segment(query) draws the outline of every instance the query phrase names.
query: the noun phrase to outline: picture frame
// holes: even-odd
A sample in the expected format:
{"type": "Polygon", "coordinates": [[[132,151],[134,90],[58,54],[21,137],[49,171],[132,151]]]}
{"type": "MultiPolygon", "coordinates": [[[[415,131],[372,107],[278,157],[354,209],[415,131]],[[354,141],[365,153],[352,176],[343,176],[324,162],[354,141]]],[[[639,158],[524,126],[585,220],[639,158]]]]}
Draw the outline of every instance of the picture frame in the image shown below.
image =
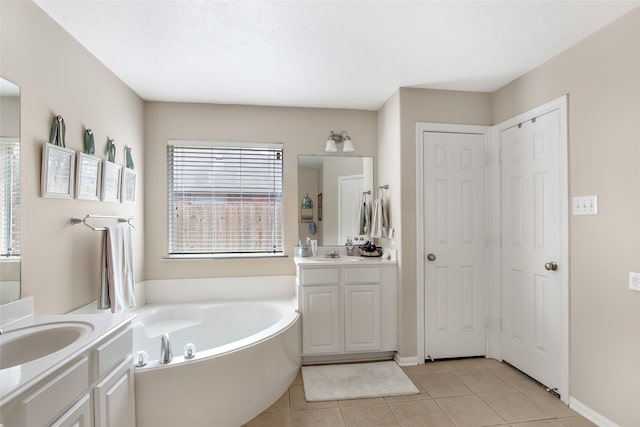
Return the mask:
{"type": "Polygon", "coordinates": [[[318,208],[318,220],[321,221],[322,219],[322,197],[323,197],[322,193],[319,193],[318,196],[318,200],[317,204],[318,208]]]}
{"type": "Polygon", "coordinates": [[[135,204],[136,194],[136,187],[137,175],[135,171],[126,167],[122,169],[122,179],[121,198],[121,202],[124,203],[135,204]]]}
{"type": "Polygon", "coordinates": [[[75,169],[75,151],[70,149],[49,143],[43,145],[42,157],[41,180],[41,196],[45,198],[73,199],[75,169]]]}
{"type": "Polygon", "coordinates": [[[76,171],[76,198],[82,200],[91,200],[96,201],[100,200],[101,192],[102,164],[102,159],[92,155],[84,153],[78,153],[76,171]]]}
{"type": "Polygon", "coordinates": [[[102,175],[102,183],[101,200],[107,202],[120,202],[121,180],[121,172],[122,166],[111,162],[107,160],[103,160],[102,175]]]}

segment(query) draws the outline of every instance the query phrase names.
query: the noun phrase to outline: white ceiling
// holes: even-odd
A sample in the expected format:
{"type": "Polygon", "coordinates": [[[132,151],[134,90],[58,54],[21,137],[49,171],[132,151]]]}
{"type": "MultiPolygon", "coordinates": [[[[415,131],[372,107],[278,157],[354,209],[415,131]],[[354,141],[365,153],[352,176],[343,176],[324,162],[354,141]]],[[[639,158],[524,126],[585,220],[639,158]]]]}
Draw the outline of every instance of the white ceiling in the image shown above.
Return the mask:
{"type": "Polygon", "coordinates": [[[544,62],[639,5],[640,1],[300,1],[191,1],[35,0],[38,5],[145,100],[311,107],[351,108],[377,110],[399,86],[472,91],[493,91],[544,62]]]}

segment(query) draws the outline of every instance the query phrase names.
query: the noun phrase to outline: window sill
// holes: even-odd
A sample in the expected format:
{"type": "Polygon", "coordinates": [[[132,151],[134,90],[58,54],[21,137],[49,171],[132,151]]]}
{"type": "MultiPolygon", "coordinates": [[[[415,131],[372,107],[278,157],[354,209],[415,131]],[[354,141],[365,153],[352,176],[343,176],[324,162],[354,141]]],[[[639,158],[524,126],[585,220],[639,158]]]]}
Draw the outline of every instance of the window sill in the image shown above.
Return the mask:
{"type": "Polygon", "coordinates": [[[165,260],[207,260],[230,259],[245,259],[268,258],[288,258],[289,256],[283,253],[272,254],[260,253],[255,254],[214,254],[208,255],[204,254],[182,255],[172,255],[162,258],[165,260]]]}

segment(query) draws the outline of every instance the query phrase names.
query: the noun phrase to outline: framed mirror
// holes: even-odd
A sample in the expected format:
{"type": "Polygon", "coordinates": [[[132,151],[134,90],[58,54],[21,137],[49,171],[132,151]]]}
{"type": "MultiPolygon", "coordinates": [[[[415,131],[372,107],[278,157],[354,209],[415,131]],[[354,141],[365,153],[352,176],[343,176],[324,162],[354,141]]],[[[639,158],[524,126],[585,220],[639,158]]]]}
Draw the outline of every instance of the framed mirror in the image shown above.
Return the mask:
{"type": "Polygon", "coordinates": [[[368,236],[360,228],[361,207],[364,200],[370,208],[372,201],[371,195],[373,187],[373,157],[335,156],[328,156],[300,155],[298,159],[298,178],[299,212],[298,219],[299,225],[298,236],[303,241],[308,237],[318,241],[318,245],[344,245],[348,237],[363,236],[364,241],[368,240],[368,236]],[[313,218],[311,222],[303,220],[302,201],[307,194],[311,198],[313,209],[312,214],[313,218]]]}
{"type": "Polygon", "coordinates": [[[0,303],[3,304],[18,299],[20,295],[20,87],[7,80],[0,77],[0,303]]]}

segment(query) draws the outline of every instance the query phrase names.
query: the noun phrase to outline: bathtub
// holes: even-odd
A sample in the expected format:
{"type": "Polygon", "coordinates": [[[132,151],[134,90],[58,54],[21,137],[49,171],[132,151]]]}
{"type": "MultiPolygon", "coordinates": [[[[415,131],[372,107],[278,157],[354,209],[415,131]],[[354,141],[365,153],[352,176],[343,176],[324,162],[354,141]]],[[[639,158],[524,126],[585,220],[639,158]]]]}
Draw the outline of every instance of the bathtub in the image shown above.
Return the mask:
{"type": "MultiPolygon", "coordinates": [[[[189,302],[183,291],[179,302],[170,304],[155,297],[171,287],[165,283],[146,289],[146,304],[136,310],[138,315],[133,324],[134,353],[143,350],[149,354],[147,366],[135,368],[136,419],[138,427],[151,426],[203,426],[238,427],[264,411],[284,393],[296,377],[301,363],[301,332],[299,315],[296,310],[296,299],[291,295],[261,295],[260,301],[246,298],[253,292],[238,289],[238,281],[234,278],[235,285],[215,280],[207,286],[229,299],[224,301],[201,301],[206,295],[192,292],[199,300],[189,302]],[[173,352],[172,363],[163,365],[158,362],[161,336],[168,332],[173,352]],[[185,359],[182,350],[187,342],[196,345],[195,358],[185,359]],[[228,293],[220,290],[226,286],[231,286],[228,293]]],[[[202,282],[192,280],[191,288],[201,288],[202,282]]],[[[189,292],[183,281],[178,289],[189,292]]]]}

